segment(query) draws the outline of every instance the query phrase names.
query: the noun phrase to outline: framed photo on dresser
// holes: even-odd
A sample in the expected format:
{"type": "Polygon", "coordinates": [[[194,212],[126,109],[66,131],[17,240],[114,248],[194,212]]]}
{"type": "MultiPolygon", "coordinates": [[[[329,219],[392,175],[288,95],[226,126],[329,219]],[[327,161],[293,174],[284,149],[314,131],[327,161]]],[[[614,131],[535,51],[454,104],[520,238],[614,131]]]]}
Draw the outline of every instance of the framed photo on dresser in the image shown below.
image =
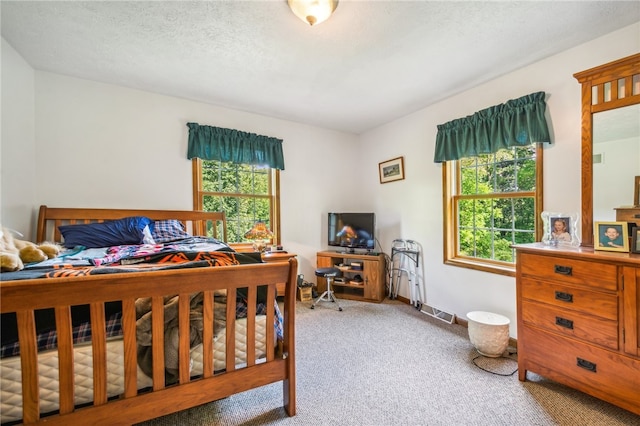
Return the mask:
{"type": "Polygon", "coordinates": [[[629,247],[628,226],[627,222],[595,222],[594,226],[595,230],[595,243],[594,247],[596,250],[600,250],[624,252],[629,252],[629,247]]]}
{"type": "Polygon", "coordinates": [[[580,239],[577,234],[579,228],[578,223],[579,216],[576,212],[568,213],[543,211],[541,215],[542,216],[544,228],[542,242],[549,245],[561,245],[580,246],[580,239]]]}
{"type": "Polygon", "coordinates": [[[630,250],[632,253],[636,253],[640,254],[640,227],[633,227],[631,232],[632,240],[630,250]]]}

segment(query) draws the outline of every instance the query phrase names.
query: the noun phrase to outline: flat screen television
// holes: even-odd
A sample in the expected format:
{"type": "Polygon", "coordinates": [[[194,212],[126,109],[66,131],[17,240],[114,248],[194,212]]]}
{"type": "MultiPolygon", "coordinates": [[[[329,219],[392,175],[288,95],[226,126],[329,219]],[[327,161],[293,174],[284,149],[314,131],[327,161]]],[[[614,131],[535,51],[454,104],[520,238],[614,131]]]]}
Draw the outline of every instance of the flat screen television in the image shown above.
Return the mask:
{"type": "Polygon", "coordinates": [[[375,213],[328,213],[328,245],[343,247],[349,249],[362,249],[373,250],[375,247],[375,213]]]}

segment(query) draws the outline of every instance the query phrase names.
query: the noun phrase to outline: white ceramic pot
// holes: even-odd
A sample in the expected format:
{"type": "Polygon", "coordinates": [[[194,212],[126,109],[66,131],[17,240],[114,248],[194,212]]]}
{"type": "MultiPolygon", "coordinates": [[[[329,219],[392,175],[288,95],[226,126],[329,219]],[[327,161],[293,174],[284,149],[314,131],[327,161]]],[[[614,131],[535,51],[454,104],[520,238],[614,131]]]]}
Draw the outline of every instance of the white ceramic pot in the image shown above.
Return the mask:
{"type": "Polygon", "coordinates": [[[476,311],[467,313],[468,325],[468,331],[470,340],[480,354],[489,357],[500,357],[506,351],[509,341],[509,326],[510,320],[506,317],[495,313],[480,311],[476,311]]]}

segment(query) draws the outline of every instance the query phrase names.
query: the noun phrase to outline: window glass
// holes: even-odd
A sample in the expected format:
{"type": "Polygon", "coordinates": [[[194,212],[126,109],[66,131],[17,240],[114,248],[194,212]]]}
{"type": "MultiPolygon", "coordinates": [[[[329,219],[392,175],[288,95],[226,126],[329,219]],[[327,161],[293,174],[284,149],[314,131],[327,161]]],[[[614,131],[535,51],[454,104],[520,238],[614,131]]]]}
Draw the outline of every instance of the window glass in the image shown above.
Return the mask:
{"type": "Polygon", "coordinates": [[[261,220],[276,234],[277,230],[275,215],[277,200],[273,183],[277,171],[269,168],[227,162],[200,160],[194,160],[194,164],[201,179],[194,179],[195,189],[198,204],[196,208],[208,211],[224,211],[226,215],[227,227],[227,242],[232,243],[245,242],[244,235],[253,225],[256,221],[261,220]]]}
{"type": "Polygon", "coordinates": [[[537,177],[541,169],[541,149],[535,143],[525,147],[516,147],[476,157],[469,157],[445,164],[445,194],[450,201],[445,207],[446,226],[445,249],[445,263],[487,270],[494,268],[500,273],[513,272],[515,260],[515,251],[511,248],[512,244],[528,243],[536,241],[538,221],[541,209],[536,200],[541,198],[536,189],[537,177]]]}

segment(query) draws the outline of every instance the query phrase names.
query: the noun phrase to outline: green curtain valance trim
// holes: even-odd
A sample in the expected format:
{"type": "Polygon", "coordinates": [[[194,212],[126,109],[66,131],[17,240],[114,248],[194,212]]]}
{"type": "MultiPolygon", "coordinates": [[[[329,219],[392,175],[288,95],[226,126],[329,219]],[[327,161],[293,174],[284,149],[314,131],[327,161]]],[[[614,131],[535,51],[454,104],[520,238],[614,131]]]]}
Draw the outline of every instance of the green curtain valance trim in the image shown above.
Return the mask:
{"type": "Polygon", "coordinates": [[[451,121],[437,126],[438,130],[435,149],[434,162],[438,163],[497,152],[499,150],[515,146],[525,146],[535,142],[550,142],[549,130],[545,116],[546,105],[544,92],[536,92],[477,112],[473,115],[451,121]]]}
{"type": "Polygon", "coordinates": [[[275,169],[284,170],[284,159],[281,139],[254,134],[232,129],[228,129],[191,123],[187,123],[189,130],[187,159],[200,158],[206,160],[216,160],[244,164],[268,166],[275,169]]]}

